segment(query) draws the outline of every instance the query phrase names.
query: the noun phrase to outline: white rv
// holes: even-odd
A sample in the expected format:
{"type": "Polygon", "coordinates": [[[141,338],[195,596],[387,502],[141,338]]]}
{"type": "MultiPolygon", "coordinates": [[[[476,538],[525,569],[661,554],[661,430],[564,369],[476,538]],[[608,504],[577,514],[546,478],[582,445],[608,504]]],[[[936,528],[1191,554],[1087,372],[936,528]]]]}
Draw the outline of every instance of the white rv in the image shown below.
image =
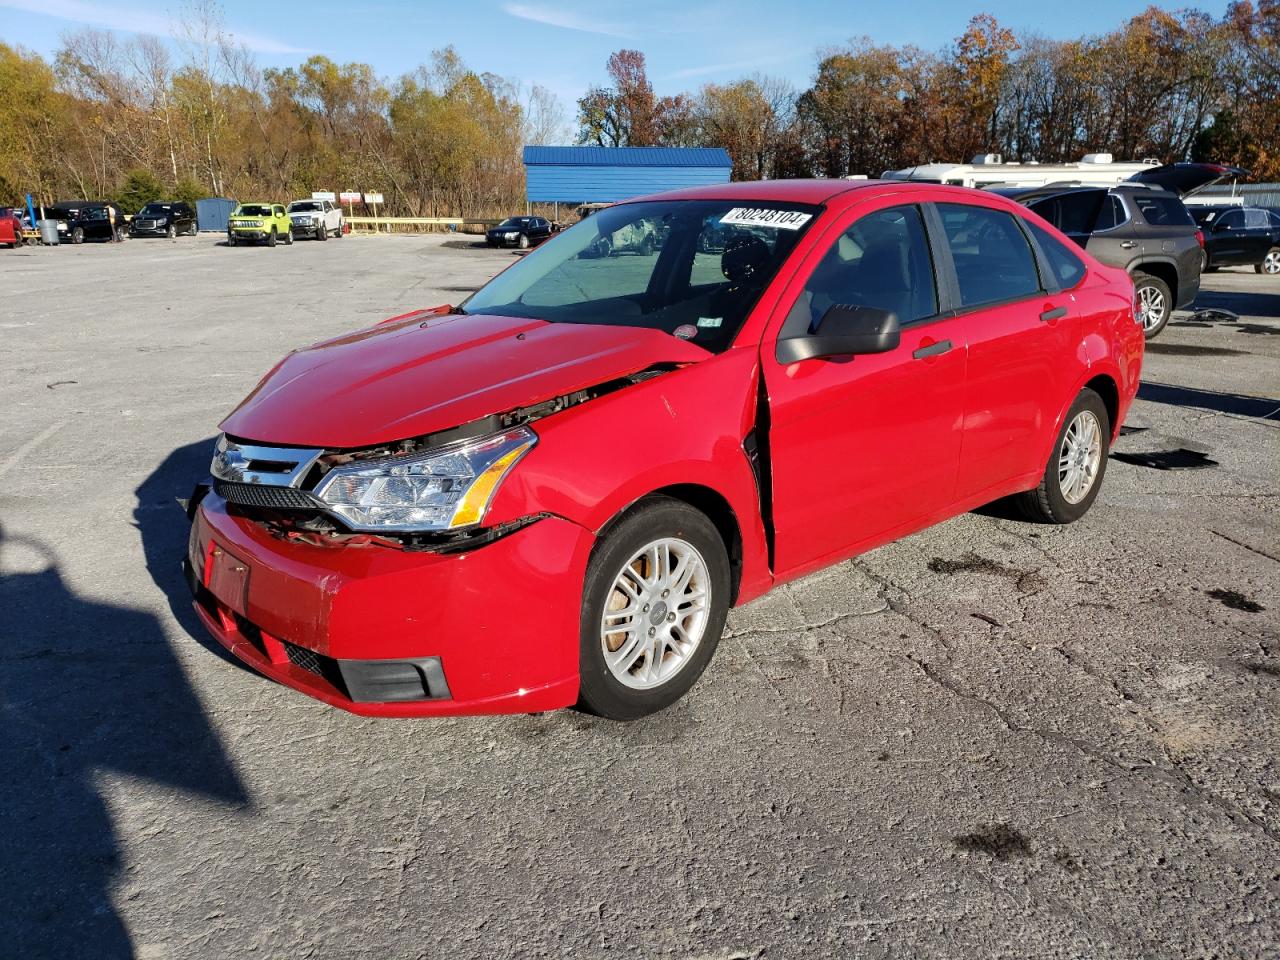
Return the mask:
{"type": "Polygon", "coordinates": [[[1112,186],[1128,179],[1136,174],[1161,165],[1157,160],[1115,162],[1111,153],[1090,153],[1077,163],[1041,164],[1037,162],[1019,163],[1005,163],[999,154],[979,155],[967,164],[930,163],[897,170],[887,170],[881,175],[884,180],[905,180],[980,188],[999,186],[1018,187],[1033,187],[1062,182],[1083,186],[1112,186]]]}

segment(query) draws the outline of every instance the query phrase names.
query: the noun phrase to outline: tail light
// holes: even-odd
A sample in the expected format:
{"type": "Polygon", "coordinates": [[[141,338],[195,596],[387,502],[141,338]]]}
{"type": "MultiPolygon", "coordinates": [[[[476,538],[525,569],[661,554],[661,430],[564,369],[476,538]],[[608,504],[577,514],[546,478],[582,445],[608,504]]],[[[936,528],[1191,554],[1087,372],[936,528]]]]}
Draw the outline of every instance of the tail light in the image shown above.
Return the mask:
{"type": "Polygon", "coordinates": [[[1195,236],[1198,243],[1201,249],[1204,249],[1205,245],[1205,237],[1203,232],[1200,228],[1195,231],[1195,236]]]}

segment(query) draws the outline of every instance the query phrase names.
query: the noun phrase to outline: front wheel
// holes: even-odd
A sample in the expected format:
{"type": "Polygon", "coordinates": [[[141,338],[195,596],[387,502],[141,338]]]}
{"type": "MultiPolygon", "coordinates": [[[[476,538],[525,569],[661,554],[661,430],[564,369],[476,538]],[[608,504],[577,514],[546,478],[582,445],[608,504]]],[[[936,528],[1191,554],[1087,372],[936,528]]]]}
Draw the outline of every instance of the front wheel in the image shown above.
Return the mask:
{"type": "Polygon", "coordinates": [[[322,224],[317,230],[315,239],[322,241],[327,241],[329,238],[329,234],[327,228],[322,224]]]}
{"type": "Polygon", "coordinates": [[[166,235],[168,239],[172,240],[176,239],[177,235],[177,230],[176,225],[170,224],[166,231],[166,235]]]}
{"type": "Polygon", "coordinates": [[[522,233],[518,238],[517,245],[519,249],[528,249],[530,242],[528,236],[522,233]]]}
{"type": "Polygon", "coordinates": [[[83,228],[76,226],[71,233],[71,239],[73,244],[81,244],[84,240],[84,233],[83,228]]]}
{"type": "Polygon", "coordinates": [[[277,244],[277,232],[276,228],[272,227],[267,240],[267,245],[274,248],[277,244]]]}
{"type": "Polygon", "coordinates": [[[1275,275],[1280,273],[1280,248],[1271,248],[1266,254],[1261,264],[1255,265],[1255,272],[1262,274],[1275,275]]]}
{"type": "Polygon", "coordinates": [[[1105,404],[1096,392],[1086,387],[1078,396],[1067,414],[1039,486],[1018,496],[1018,504],[1028,518],[1039,522],[1061,524],[1073,522],[1081,517],[1089,510],[1097,496],[1105,473],[1111,437],[1111,423],[1105,404]]]}
{"type": "Polygon", "coordinates": [[[727,619],[732,579],[727,552],[717,529],[705,515],[683,502],[665,497],[653,497],[641,503],[606,530],[594,549],[586,573],[580,625],[580,705],[591,712],[615,720],[633,720],[672,705],[694,685],[713,656],[727,619]]]}
{"type": "Polygon", "coordinates": [[[1139,273],[1134,276],[1139,316],[1146,339],[1151,340],[1162,331],[1169,321],[1173,306],[1172,294],[1168,285],[1162,280],[1150,274],[1139,273]]]}

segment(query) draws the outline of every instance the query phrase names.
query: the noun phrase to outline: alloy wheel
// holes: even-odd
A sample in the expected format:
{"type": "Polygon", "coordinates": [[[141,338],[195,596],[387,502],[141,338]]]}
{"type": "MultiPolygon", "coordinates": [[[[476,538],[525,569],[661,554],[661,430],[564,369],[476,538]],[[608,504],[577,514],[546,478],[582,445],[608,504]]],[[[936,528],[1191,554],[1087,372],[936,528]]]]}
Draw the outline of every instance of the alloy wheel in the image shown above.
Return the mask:
{"type": "Polygon", "coordinates": [[[606,667],[617,681],[635,690],[655,689],[671,679],[688,663],[703,639],[711,608],[711,580],[704,558],[692,544],[679,538],[665,538],[651,542],[637,551],[618,573],[610,590],[600,625],[600,640],[606,667]]]}
{"type": "Polygon", "coordinates": [[[1265,257],[1263,263],[1263,272],[1272,275],[1280,273],[1280,251],[1274,250],[1268,252],[1265,257]]]}
{"type": "Polygon", "coordinates": [[[1059,485],[1062,496],[1070,504],[1078,504],[1087,496],[1096,481],[1102,456],[1101,429],[1098,419],[1091,410],[1082,410],[1071,422],[1066,432],[1059,453],[1059,485]]]}
{"type": "Polygon", "coordinates": [[[1160,326],[1164,319],[1168,307],[1166,299],[1162,291],[1154,286],[1147,285],[1139,288],[1138,294],[1139,317],[1145,331],[1150,331],[1160,326]]]}

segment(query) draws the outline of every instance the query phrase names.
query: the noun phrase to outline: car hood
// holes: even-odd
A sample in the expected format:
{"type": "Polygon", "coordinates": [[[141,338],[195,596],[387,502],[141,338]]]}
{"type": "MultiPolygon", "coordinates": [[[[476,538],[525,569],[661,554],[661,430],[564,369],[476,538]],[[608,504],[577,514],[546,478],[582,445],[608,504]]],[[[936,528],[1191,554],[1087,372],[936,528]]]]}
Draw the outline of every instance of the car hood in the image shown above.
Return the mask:
{"type": "Polygon", "coordinates": [[[1156,185],[1184,197],[1188,196],[1223,179],[1241,179],[1249,177],[1249,171],[1236,167],[1218,164],[1184,162],[1168,164],[1142,171],[1130,177],[1130,181],[1156,185]]]}
{"type": "Polygon", "coordinates": [[[427,435],[622,377],[659,364],[696,362],[711,356],[707,350],[658,331],[632,327],[553,323],[532,319],[482,315],[425,316],[419,313],[290,353],[219,426],[224,432],[236,438],[274,444],[351,449],[427,435]]]}

